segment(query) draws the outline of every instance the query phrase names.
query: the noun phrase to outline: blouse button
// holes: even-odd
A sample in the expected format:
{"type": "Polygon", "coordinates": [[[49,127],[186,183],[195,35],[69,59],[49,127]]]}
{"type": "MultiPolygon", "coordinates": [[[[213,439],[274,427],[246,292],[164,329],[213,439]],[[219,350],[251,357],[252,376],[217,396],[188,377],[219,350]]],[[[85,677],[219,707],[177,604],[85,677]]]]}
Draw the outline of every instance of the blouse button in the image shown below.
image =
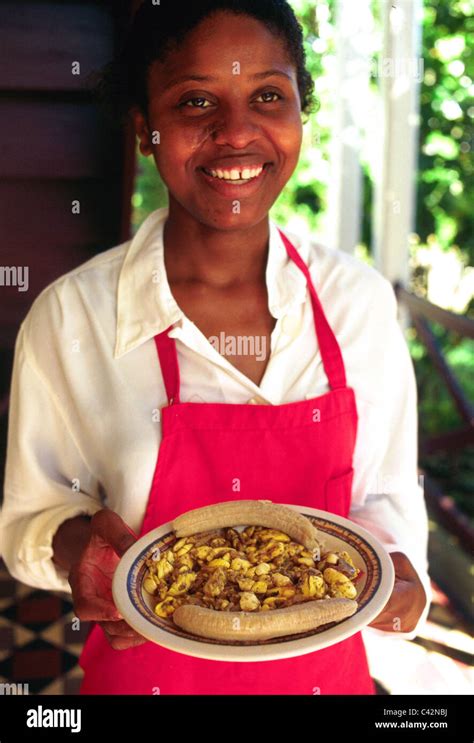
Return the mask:
{"type": "Polygon", "coordinates": [[[258,396],[255,396],[248,401],[248,404],[252,404],[256,405],[258,404],[262,405],[267,405],[268,403],[267,401],[262,398],[258,396]]]}

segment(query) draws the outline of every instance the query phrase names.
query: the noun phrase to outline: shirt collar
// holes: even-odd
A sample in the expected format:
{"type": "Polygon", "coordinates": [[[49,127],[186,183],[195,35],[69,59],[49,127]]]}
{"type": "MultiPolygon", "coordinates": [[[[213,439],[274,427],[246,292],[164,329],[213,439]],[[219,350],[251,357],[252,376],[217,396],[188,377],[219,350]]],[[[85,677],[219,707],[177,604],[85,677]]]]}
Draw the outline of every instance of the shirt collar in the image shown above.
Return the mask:
{"type": "MultiPolygon", "coordinates": [[[[165,330],[172,324],[182,325],[185,316],[173,297],[167,278],[164,260],[163,239],[164,226],[168,215],[168,207],[152,212],[145,220],[129,244],[119,276],[117,303],[117,328],[114,358],[119,358],[165,330]]],[[[282,317],[297,305],[305,301],[307,287],[304,275],[289,257],[276,224],[270,219],[270,235],[266,279],[270,312],[276,318],[282,317]]],[[[299,237],[295,240],[292,235],[291,240],[300,251],[304,260],[306,251],[299,237]]]]}

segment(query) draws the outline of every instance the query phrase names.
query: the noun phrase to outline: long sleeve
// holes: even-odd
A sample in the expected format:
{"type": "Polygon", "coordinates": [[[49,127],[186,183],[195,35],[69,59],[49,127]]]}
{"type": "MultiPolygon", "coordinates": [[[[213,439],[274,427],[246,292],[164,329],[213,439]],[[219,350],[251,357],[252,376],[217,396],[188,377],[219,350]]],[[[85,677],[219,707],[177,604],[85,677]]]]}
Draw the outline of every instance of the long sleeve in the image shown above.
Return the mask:
{"type": "Polygon", "coordinates": [[[92,515],[102,507],[98,493],[97,482],[89,471],[65,421],[54,393],[28,353],[23,324],[16,340],[12,381],[3,508],[0,514],[0,552],[10,573],[20,581],[38,588],[71,592],[66,573],[53,562],[52,539],[61,523],[80,514],[92,515]]]}
{"type": "MultiPolygon", "coordinates": [[[[384,278],[374,301],[384,328],[383,346],[376,350],[382,355],[381,372],[383,376],[381,400],[385,432],[380,465],[372,475],[369,489],[363,502],[351,509],[350,518],[377,536],[389,553],[399,551],[408,557],[422,582],[427,598],[425,609],[415,629],[409,633],[393,633],[405,639],[413,639],[426,620],[432,596],[427,562],[428,520],[423,490],[419,482],[417,464],[417,395],[415,375],[408,348],[397,318],[397,302],[391,285],[384,278]]],[[[371,627],[370,631],[380,635],[386,634],[371,627]]]]}

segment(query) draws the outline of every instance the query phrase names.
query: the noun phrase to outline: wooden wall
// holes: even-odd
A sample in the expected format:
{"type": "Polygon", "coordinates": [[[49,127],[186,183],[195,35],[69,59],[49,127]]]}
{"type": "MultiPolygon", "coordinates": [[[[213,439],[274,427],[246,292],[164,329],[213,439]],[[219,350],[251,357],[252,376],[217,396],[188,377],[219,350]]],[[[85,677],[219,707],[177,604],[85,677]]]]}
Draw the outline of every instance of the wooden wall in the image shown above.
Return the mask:
{"type": "Polygon", "coordinates": [[[19,326],[37,294],[56,278],[97,254],[129,238],[130,200],[133,185],[134,139],[130,129],[124,134],[110,124],[92,98],[86,77],[110,59],[123,34],[131,12],[130,0],[114,0],[102,2],[6,2],[0,1],[0,267],[29,267],[29,291],[21,292],[14,286],[0,286],[0,468],[3,464],[6,429],[6,419],[13,347],[19,326]],[[74,214],[72,207],[76,200],[80,205],[80,214],[74,214]],[[73,74],[73,65],[80,63],[80,74],[73,74]]]}

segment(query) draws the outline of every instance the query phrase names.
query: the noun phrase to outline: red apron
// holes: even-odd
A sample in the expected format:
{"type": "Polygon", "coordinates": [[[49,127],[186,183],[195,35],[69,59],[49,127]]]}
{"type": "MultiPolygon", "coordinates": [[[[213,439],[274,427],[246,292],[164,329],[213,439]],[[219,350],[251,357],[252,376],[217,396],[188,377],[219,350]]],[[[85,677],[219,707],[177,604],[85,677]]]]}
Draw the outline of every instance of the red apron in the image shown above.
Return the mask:
{"type": "MultiPolygon", "coordinates": [[[[345,369],[338,343],[327,321],[306,265],[285,235],[281,233],[289,256],[304,273],[311,296],[317,338],[330,389],[328,393],[311,399],[277,406],[180,402],[180,378],[175,340],[167,336],[170,328],[155,337],[158,354],[169,403],[162,411],[162,438],[146,512],[140,536],[186,511],[220,501],[238,499],[263,499],[323,509],[347,517],[351,504],[352,464],[358,421],[354,391],[346,386],[345,369]]],[[[245,663],[203,660],[177,653],[150,642],[122,651],[112,649],[99,625],[95,624],[85,644],[79,662],[85,673],[80,694],[267,694],[271,695],[356,694],[375,694],[361,634],[357,634],[331,647],[291,659],[245,663]]]]}

